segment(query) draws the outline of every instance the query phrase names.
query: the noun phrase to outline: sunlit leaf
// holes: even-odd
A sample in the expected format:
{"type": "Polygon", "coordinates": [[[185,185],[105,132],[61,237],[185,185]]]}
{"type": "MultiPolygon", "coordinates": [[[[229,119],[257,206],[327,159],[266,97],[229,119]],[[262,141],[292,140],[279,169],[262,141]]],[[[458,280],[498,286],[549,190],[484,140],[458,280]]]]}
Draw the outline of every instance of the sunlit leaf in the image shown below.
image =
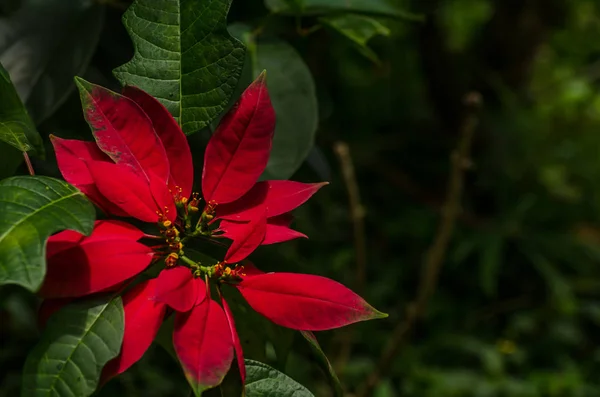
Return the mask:
{"type": "Polygon", "coordinates": [[[102,369],[107,362],[118,355],[122,341],[124,329],[124,317],[121,297],[110,300],[94,300],[68,305],[51,316],[41,339],[27,359],[24,370],[22,397],[39,397],[43,396],[62,397],[83,397],[91,395],[97,387],[102,369]]]}
{"type": "Polygon", "coordinates": [[[71,229],[86,234],[91,233],[95,214],[94,208],[81,192],[65,182],[51,178],[39,176],[34,177],[20,176],[7,179],[0,183],[0,284],[18,284],[33,291],[37,290],[43,280],[46,270],[45,250],[47,238],[53,233],[63,229],[71,229]]]}
{"type": "Polygon", "coordinates": [[[315,397],[310,391],[300,384],[286,375],[265,364],[251,360],[245,360],[247,373],[246,384],[246,397],[315,397]]]}
{"type": "Polygon", "coordinates": [[[240,42],[229,35],[226,26],[226,20],[231,0],[175,0],[171,1],[137,0],[130,7],[124,15],[123,22],[133,40],[135,52],[133,59],[115,70],[114,74],[122,83],[137,86],[160,100],[177,120],[186,134],[194,133],[205,127],[225,109],[236,85],[242,69],[244,57],[244,48],[240,42]]]}

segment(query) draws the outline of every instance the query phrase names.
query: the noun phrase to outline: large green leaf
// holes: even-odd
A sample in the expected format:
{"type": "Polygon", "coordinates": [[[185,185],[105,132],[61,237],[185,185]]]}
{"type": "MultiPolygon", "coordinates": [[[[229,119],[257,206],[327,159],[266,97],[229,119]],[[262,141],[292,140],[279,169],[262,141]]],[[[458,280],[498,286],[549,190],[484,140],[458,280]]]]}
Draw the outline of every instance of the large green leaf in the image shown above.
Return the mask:
{"type": "Polygon", "coordinates": [[[310,391],[300,384],[286,375],[263,363],[251,360],[245,360],[247,373],[246,382],[246,397],[315,397],[310,391]]]}
{"type": "Polygon", "coordinates": [[[333,367],[325,354],[321,348],[315,336],[312,332],[308,331],[300,331],[300,332],[304,339],[308,342],[311,349],[314,355],[317,359],[320,366],[326,374],[332,386],[334,393],[335,397],[343,397],[344,393],[341,384],[333,367]]]}
{"type": "Polygon", "coordinates": [[[113,71],[115,75],[123,84],[134,85],[148,92],[161,101],[178,121],[185,133],[190,134],[203,129],[225,109],[236,85],[242,69],[244,57],[244,48],[241,42],[231,37],[227,31],[226,20],[231,0],[136,0],[124,15],[123,21],[133,40],[135,54],[132,60],[113,71]]]}
{"type": "Polygon", "coordinates": [[[404,18],[415,20],[422,19],[418,16],[408,12],[403,9],[397,0],[265,0],[265,4],[270,11],[275,13],[292,14],[301,14],[308,15],[323,14],[333,12],[354,12],[372,14],[377,14],[391,17],[404,18]]]}
{"type": "Polygon", "coordinates": [[[7,143],[21,151],[26,152],[35,148],[39,150],[41,147],[41,138],[23,105],[12,83],[9,75],[2,65],[0,65],[0,104],[0,140],[7,143]]]}
{"type": "Polygon", "coordinates": [[[87,0],[25,0],[19,10],[8,18],[0,19],[0,61],[10,73],[21,100],[26,104],[34,121],[39,123],[53,113],[64,101],[74,87],[73,77],[84,72],[88,65],[95,50],[103,23],[104,7],[95,1],[87,0]]]}
{"type": "Polygon", "coordinates": [[[379,63],[378,55],[366,44],[376,35],[390,36],[390,29],[372,17],[352,14],[342,14],[328,17],[319,18],[321,22],[330,27],[351,41],[362,54],[374,62],[379,63]]]}
{"type": "Polygon", "coordinates": [[[71,229],[87,234],[91,233],[93,227],[95,212],[94,208],[81,192],[63,181],[47,177],[16,176],[0,182],[0,284],[17,284],[34,291],[40,286],[45,274],[45,254],[46,240],[52,233],[64,229],[71,229]]]}
{"type": "Polygon", "coordinates": [[[91,395],[97,387],[102,369],[107,362],[118,355],[122,344],[124,329],[124,315],[121,297],[111,299],[100,299],[82,302],[66,306],[50,317],[41,339],[28,356],[24,369],[22,397],[85,397],[91,395]]]}
{"type": "Polygon", "coordinates": [[[278,39],[260,39],[255,42],[255,37],[251,35],[249,26],[237,24],[230,27],[231,32],[237,37],[241,38],[247,44],[248,52],[247,66],[250,70],[247,77],[252,80],[258,76],[263,70],[267,70],[267,83],[273,106],[277,117],[277,121],[272,150],[267,167],[261,179],[288,179],[299,167],[305,159],[313,146],[315,134],[318,126],[318,108],[315,85],[310,71],[301,57],[290,44],[278,39]]]}

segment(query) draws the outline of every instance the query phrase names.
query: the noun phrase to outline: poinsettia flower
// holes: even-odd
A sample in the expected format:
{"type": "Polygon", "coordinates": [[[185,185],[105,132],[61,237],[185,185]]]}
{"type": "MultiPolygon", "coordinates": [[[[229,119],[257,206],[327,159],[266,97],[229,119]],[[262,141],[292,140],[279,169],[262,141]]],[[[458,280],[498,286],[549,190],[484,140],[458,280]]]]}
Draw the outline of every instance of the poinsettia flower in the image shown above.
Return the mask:
{"type": "Polygon", "coordinates": [[[257,182],[266,167],[272,146],[275,124],[275,114],[270,100],[263,73],[245,90],[238,102],[223,119],[208,143],[205,154],[202,178],[202,190],[206,204],[205,210],[221,221],[218,231],[222,232],[221,236],[236,240],[243,225],[266,213],[267,219],[267,226],[262,244],[271,244],[306,236],[290,229],[288,223],[277,217],[286,214],[305,202],[327,182],[310,184],[284,180],[273,180],[257,182]]]}
{"type": "Polygon", "coordinates": [[[67,298],[80,297],[101,291],[118,284],[136,275],[145,269],[151,262],[154,255],[153,250],[138,241],[144,236],[143,232],[128,224],[118,221],[96,221],[93,231],[89,237],[77,232],[67,230],[51,236],[47,243],[47,274],[38,294],[45,298],[67,298]]]}
{"type": "Polygon", "coordinates": [[[175,221],[177,214],[176,204],[186,200],[190,196],[193,182],[193,170],[191,154],[185,136],[169,112],[153,97],[134,87],[126,87],[121,95],[78,78],[77,83],[79,88],[85,117],[92,130],[95,142],[62,139],[51,135],[59,168],[65,180],[78,188],[107,213],[118,216],[131,216],[146,222],[155,222],[163,220],[175,221]]]}
{"type": "Polygon", "coordinates": [[[136,283],[123,294],[125,329],[120,354],[106,365],[102,374],[102,383],[126,370],[142,357],[156,335],[166,315],[174,313],[173,345],[185,374],[197,395],[221,383],[236,355],[242,381],[245,377],[243,353],[231,310],[221,293],[222,284],[236,287],[252,308],[275,323],[298,330],[325,330],[384,316],[351,291],[337,282],[318,276],[288,273],[263,273],[252,265],[240,265],[259,246],[306,236],[290,228],[292,210],[304,203],[326,183],[309,184],[291,181],[258,181],[266,166],[272,145],[275,117],[262,74],[244,93],[239,101],[223,119],[207,146],[202,181],[204,210],[199,209],[199,195],[192,193],[193,177],[191,154],[185,136],[171,115],[156,99],[133,87],[126,87],[121,95],[78,79],[86,120],[92,129],[95,143],[52,137],[59,167],[65,179],[83,192],[109,215],[133,217],[145,222],[157,222],[159,235],[149,235],[121,221],[98,221],[90,237],[66,230],[50,238],[47,251],[48,273],[40,292],[47,300],[41,311],[44,317],[75,298],[120,288],[158,259],[164,260],[164,267],[156,278],[136,283]],[[225,237],[233,240],[221,262],[210,266],[190,259],[185,252],[186,239],[197,237],[225,237]],[[220,303],[211,298],[210,287],[216,287],[221,297],[220,303]],[[143,238],[151,238],[159,244],[149,247],[139,242],[143,238]]]}

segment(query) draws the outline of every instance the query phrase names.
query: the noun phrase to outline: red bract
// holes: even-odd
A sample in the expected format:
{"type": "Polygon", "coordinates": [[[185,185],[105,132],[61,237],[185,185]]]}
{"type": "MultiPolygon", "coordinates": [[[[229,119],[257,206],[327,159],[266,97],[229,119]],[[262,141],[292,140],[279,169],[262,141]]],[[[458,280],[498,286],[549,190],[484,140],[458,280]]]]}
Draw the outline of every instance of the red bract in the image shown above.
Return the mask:
{"type": "Polygon", "coordinates": [[[141,231],[125,223],[116,221],[97,221],[93,233],[88,237],[72,231],[64,231],[49,238],[47,245],[47,273],[39,294],[45,298],[56,298],[77,297],[92,294],[106,289],[136,275],[147,267],[151,262],[153,255],[153,250],[137,241],[144,235],[141,231]]]}
{"type": "Polygon", "coordinates": [[[202,182],[202,191],[206,202],[214,202],[220,204],[232,202],[245,194],[254,184],[265,169],[269,156],[275,124],[275,114],[270,101],[265,83],[265,76],[263,72],[244,92],[240,100],[234,107],[223,119],[207,146],[205,154],[202,182]]]}
{"type": "Polygon", "coordinates": [[[185,136],[167,110],[157,100],[137,89],[128,87],[124,89],[124,96],[77,78],[86,120],[92,129],[96,143],[51,137],[56,153],[59,168],[65,179],[78,188],[107,213],[118,216],[131,216],[146,222],[165,220],[173,221],[177,216],[175,205],[188,197],[192,189],[193,171],[191,155],[185,136]]]}
{"type": "Polygon", "coordinates": [[[233,344],[227,320],[222,308],[213,299],[206,299],[188,313],[176,315],[173,339],[175,350],[182,365],[186,376],[197,393],[220,384],[230,367],[233,357],[233,344]]]}
{"type": "Polygon", "coordinates": [[[117,357],[109,362],[105,367],[102,374],[102,381],[104,382],[114,376],[123,372],[140,359],[151,344],[155,337],[163,320],[166,310],[166,306],[162,303],[150,299],[156,287],[157,281],[155,278],[141,283],[137,285],[123,295],[123,302],[125,326],[123,341],[120,353],[117,357]]]}
{"type": "Polygon", "coordinates": [[[265,75],[261,74],[246,90],[232,110],[226,115],[207,145],[202,178],[202,189],[207,205],[204,211],[222,220],[219,230],[223,232],[222,236],[233,240],[234,244],[244,233],[246,226],[250,221],[266,216],[267,226],[261,244],[265,245],[307,236],[289,229],[289,222],[286,224],[276,217],[286,214],[304,203],[327,182],[308,184],[299,182],[280,180],[257,182],[260,175],[264,172],[270,153],[275,125],[275,117],[265,82],[265,75]]]}

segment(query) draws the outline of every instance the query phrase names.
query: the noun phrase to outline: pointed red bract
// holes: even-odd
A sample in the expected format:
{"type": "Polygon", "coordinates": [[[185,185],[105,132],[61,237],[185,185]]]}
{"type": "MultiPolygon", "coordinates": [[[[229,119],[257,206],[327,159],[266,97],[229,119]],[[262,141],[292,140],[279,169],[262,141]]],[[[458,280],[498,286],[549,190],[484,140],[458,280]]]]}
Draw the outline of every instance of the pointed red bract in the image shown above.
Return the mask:
{"type": "Polygon", "coordinates": [[[266,229],[265,237],[261,244],[262,245],[267,245],[279,243],[299,238],[308,238],[306,235],[290,228],[286,225],[272,223],[270,218],[266,229]]]}
{"type": "Polygon", "coordinates": [[[186,376],[198,395],[205,390],[216,386],[221,383],[229,369],[233,358],[233,344],[227,320],[222,308],[213,299],[205,299],[202,303],[186,313],[176,313],[173,340],[175,350],[184,370],[186,376]]]}
{"type": "Polygon", "coordinates": [[[160,102],[150,95],[136,87],[126,86],[123,90],[123,94],[137,103],[148,116],[152,122],[155,131],[161,140],[166,152],[170,166],[169,186],[172,190],[178,187],[182,189],[182,197],[190,197],[193,183],[193,166],[191,152],[186,137],[177,123],[170,113],[160,102]]]}
{"type": "Polygon", "coordinates": [[[275,217],[293,210],[304,203],[322,187],[328,184],[327,182],[308,184],[294,181],[284,180],[270,180],[256,183],[252,189],[241,198],[232,203],[217,207],[217,215],[219,218],[239,221],[247,221],[252,219],[260,212],[266,210],[266,214],[268,218],[275,217]]]}
{"type": "Polygon", "coordinates": [[[208,202],[213,201],[219,204],[229,203],[243,196],[254,184],[265,169],[270,153],[275,123],[275,114],[269,98],[263,74],[245,90],[237,104],[224,116],[206,148],[202,180],[202,190],[204,198],[208,202]]]}
{"type": "Polygon", "coordinates": [[[189,268],[181,266],[177,266],[173,268],[162,270],[157,279],[158,280],[154,298],[168,305],[175,310],[181,312],[185,312],[190,310],[196,305],[201,303],[206,298],[206,286],[203,280],[198,278],[194,278],[189,268]]]}
{"type": "MultiPolygon", "coordinates": [[[[265,245],[279,243],[299,238],[308,238],[306,235],[290,228],[289,227],[292,218],[289,214],[284,214],[279,216],[267,219],[265,234],[264,238],[260,244],[265,245]]],[[[240,236],[248,226],[248,222],[239,222],[227,220],[222,220],[219,227],[223,232],[222,236],[234,240],[240,236]]]]}
{"type": "Polygon", "coordinates": [[[236,263],[244,259],[248,256],[260,245],[264,238],[266,231],[266,219],[264,215],[240,227],[235,231],[235,235],[229,234],[233,237],[228,237],[233,239],[233,243],[229,248],[225,256],[225,262],[230,263],[236,263]]]}
{"type": "Polygon", "coordinates": [[[245,384],[246,371],[242,346],[236,329],[234,320],[233,315],[225,299],[221,295],[221,301],[223,308],[225,314],[228,322],[231,334],[237,362],[242,384],[245,384]]]}
{"type": "Polygon", "coordinates": [[[94,179],[99,190],[105,197],[129,215],[145,222],[157,222],[158,218],[157,211],[165,213],[164,206],[169,210],[167,213],[169,219],[174,219],[177,215],[174,202],[168,191],[167,186],[157,182],[150,185],[141,179],[126,167],[121,165],[102,162],[89,162],[88,167],[91,174],[94,179]]]}
{"type": "Polygon", "coordinates": [[[137,285],[123,295],[124,320],[125,326],[123,341],[120,354],[114,359],[107,363],[102,374],[102,383],[106,382],[110,378],[123,372],[140,359],[149,347],[154,339],[162,323],[166,310],[166,305],[151,299],[156,287],[157,279],[150,279],[137,285]]]}
{"type": "Polygon", "coordinates": [[[252,308],[278,325],[294,329],[316,331],[332,329],[347,325],[352,323],[387,316],[372,307],[359,296],[341,284],[330,279],[313,275],[289,273],[267,273],[245,278],[237,287],[252,308]]]}
{"type": "Polygon", "coordinates": [[[96,161],[112,163],[112,160],[100,150],[94,142],[90,142],[75,140],[70,140],[62,139],[50,134],[50,140],[54,148],[59,169],[65,180],[80,190],[105,212],[118,216],[124,216],[128,215],[111,202],[99,192],[85,162],[90,161],[96,161]]]}
{"type": "Polygon", "coordinates": [[[165,150],[148,117],[140,107],[132,100],[102,87],[85,81],[81,79],[76,79],[82,101],[84,116],[91,128],[99,148],[118,164],[126,165],[137,175],[148,182],[154,177],[166,184],[169,176],[169,164],[165,150]]]}
{"type": "MultiPolygon", "coordinates": [[[[113,223],[109,221],[102,221],[95,223],[102,226],[95,228],[90,237],[84,237],[78,242],[69,242],[61,236],[64,232],[50,237],[48,241],[49,253],[47,260],[47,273],[39,292],[41,296],[48,298],[78,297],[101,291],[134,276],[144,270],[151,262],[153,255],[152,249],[136,241],[140,237],[131,230],[131,226],[124,227],[122,223],[113,223]],[[56,243],[60,248],[53,248],[56,243]]],[[[67,236],[71,236],[73,232],[68,232],[67,236]]]]}

